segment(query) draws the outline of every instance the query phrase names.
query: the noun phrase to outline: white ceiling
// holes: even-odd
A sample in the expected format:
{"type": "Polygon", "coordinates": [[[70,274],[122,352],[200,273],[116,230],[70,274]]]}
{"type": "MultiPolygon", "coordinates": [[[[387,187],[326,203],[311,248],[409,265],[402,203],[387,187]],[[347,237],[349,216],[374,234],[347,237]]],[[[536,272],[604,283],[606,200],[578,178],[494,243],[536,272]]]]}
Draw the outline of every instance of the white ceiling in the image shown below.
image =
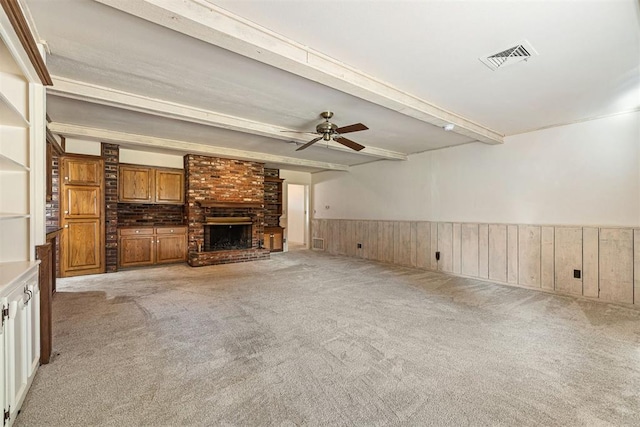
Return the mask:
{"type": "MultiPolygon", "coordinates": [[[[105,136],[105,131],[129,135],[128,144],[135,144],[135,134],[148,137],[145,143],[161,146],[167,140],[201,144],[214,154],[216,146],[278,156],[265,161],[285,169],[287,164],[312,171],[327,168],[324,163],[354,165],[379,159],[388,150],[391,155],[408,154],[475,141],[468,133],[445,132],[410,109],[412,99],[433,104],[497,134],[508,135],[638,108],[640,104],[640,34],[638,2],[632,0],[574,1],[415,1],[237,1],[217,0],[210,2],[231,12],[232,21],[244,18],[284,37],[279,39],[300,43],[367,74],[364,84],[384,84],[411,101],[396,107],[370,88],[370,93],[345,90],[352,78],[347,74],[319,81],[303,68],[291,66],[282,53],[277,60],[260,62],[261,47],[244,56],[234,52],[237,40],[252,46],[253,40],[225,37],[218,47],[210,42],[216,28],[198,26],[189,34],[189,7],[208,6],[205,0],[128,2],[123,0],[99,0],[113,7],[90,0],[25,0],[39,38],[49,45],[48,66],[55,84],[48,99],[48,112],[55,126],[73,136],[105,136]],[[347,136],[369,147],[374,156],[316,146],[298,153],[288,140],[304,141],[314,136],[282,133],[281,129],[310,130],[321,120],[317,115],[328,108],[336,112],[333,121],[339,125],[363,122],[371,129],[347,136]],[[526,38],[540,55],[518,64],[492,72],[477,59],[481,55],[498,52],[526,38]],[[163,4],[173,7],[168,24],[162,22],[155,10],[163,4]],[[128,100],[136,98],[143,105],[133,108],[128,100]]],[[[210,19],[215,27],[219,14],[210,19]]]]}

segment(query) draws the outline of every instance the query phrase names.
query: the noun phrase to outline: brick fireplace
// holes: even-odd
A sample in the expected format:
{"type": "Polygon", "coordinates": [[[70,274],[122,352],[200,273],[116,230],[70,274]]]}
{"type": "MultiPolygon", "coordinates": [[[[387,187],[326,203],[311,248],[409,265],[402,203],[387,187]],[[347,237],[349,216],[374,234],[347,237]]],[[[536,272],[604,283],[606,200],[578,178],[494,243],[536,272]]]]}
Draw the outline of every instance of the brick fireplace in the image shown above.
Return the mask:
{"type": "Polygon", "coordinates": [[[269,251],[261,247],[263,231],[264,211],[264,166],[260,163],[195,155],[186,155],[185,166],[187,194],[186,215],[188,223],[188,246],[189,254],[188,261],[191,266],[199,266],[250,261],[269,258],[269,251]],[[212,244],[212,238],[220,235],[220,230],[212,232],[211,227],[221,226],[234,227],[234,223],[246,226],[244,239],[246,244],[241,245],[224,243],[212,244]]]}

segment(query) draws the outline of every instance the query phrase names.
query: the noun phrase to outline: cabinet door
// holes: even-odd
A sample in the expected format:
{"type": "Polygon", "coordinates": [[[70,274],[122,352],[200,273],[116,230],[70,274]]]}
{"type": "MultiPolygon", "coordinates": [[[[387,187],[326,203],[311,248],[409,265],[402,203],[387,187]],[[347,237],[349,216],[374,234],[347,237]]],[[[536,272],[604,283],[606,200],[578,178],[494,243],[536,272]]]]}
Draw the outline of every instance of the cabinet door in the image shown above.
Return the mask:
{"type": "Polygon", "coordinates": [[[184,172],[182,171],[166,170],[160,169],[155,171],[155,203],[172,204],[184,204],[184,172]]]}
{"type": "Polygon", "coordinates": [[[155,236],[151,235],[140,235],[138,236],[123,236],[120,238],[119,249],[119,266],[124,267],[150,265],[154,264],[154,254],[155,236]]]}
{"type": "MultiPolygon", "coordinates": [[[[8,323],[5,321],[0,329],[0,402],[1,408],[8,408],[8,368],[8,360],[7,355],[8,351],[7,347],[8,341],[8,323]]],[[[4,298],[0,298],[0,309],[3,309],[7,307],[7,299],[3,297],[4,298]]]]}
{"type": "Polygon", "coordinates": [[[283,249],[283,233],[282,231],[278,231],[271,234],[273,234],[273,246],[271,247],[271,251],[282,251],[283,249]]]}
{"type": "Polygon", "coordinates": [[[65,184],[80,185],[95,185],[100,186],[102,182],[102,164],[100,160],[89,160],[85,158],[80,158],[66,157],[63,161],[63,180],[65,184]]]}
{"type": "Polygon", "coordinates": [[[101,244],[101,220],[99,219],[77,219],[67,220],[65,226],[65,231],[62,242],[63,246],[62,252],[63,256],[62,262],[65,275],[84,274],[100,273],[102,265],[102,252],[103,248],[101,244]]]}
{"type": "Polygon", "coordinates": [[[153,170],[150,168],[127,166],[119,166],[119,201],[124,202],[151,203],[153,200],[153,193],[154,179],[153,170]]]}
{"type": "Polygon", "coordinates": [[[65,185],[65,204],[63,214],[66,219],[73,218],[82,218],[99,217],[101,210],[99,197],[101,193],[101,187],[65,185]]]}
{"type": "Polygon", "coordinates": [[[27,282],[27,289],[30,293],[28,296],[28,302],[26,306],[27,311],[28,335],[28,339],[27,343],[28,349],[28,376],[31,377],[34,373],[38,366],[40,359],[40,292],[38,280],[38,276],[34,274],[27,282]]]}
{"type": "Polygon", "coordinates": [[[24,292],[24,286],[18,285],[9,293],[8,297],[9,317],[5,320],[7,327],[7,339],[6,343],[7,359],[7,405],[11,405],[10,419],[14,421],[26,392],[29,375],[28,338],[29,334],[28,331],[27,304],[25,304],[28,294],[24,292]]]}
{"type": "Polygon", "coordinates": [[[156,262],[160,264],[165,263],[182,262],[186,260],[187,251],[186,250],[186,235],[182,234],[182,235],[161,234],[157,236],[157,243],[156,262]]]}

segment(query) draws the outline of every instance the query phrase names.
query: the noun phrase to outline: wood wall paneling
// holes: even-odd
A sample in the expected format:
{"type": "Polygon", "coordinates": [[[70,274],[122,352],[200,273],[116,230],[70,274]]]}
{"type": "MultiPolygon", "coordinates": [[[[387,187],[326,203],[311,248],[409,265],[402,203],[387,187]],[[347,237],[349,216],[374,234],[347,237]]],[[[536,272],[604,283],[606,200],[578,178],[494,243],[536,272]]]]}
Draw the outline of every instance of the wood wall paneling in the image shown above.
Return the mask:
{"type": "Polygon", "coordinates": [[[583,295],[585,296],[597,298],[599,294],[599,229],[594,227],[583,227],[583,270],[582,274],[583,278],[583,295]]]}
{"type": "Polygon", "coordinates": [[[487,279],[489,276],[489,229],[488,224],[478,224],[478,277],[487,279]]]}
{"type": "Polygon", "coordinates": [[[582,229],[579,227],[555,227],[555,257],[554,261],[555,267],[555,289],[560,292],[578,295],[582,295],[582,278],[574,278],[574,270],[578,270],[582,271],[582,229]]]}
{"type": "Polygon", "coordinates": [[[479,276],[479,228],[478,224],[461,224],[461,274],[466,276],[477,277],[479,276]]]}
{"type": "Polygon", "coordinates": [[[604,300],[616,302],[633,304],[633,248],[634,238],[632,229],[601,228],[599,236],[599,288],[600,286],[599,298],[604,300]]]}
{"type": "Polygon", "coordinates": [[[489,279],[501,282],[507,282],[507,229],[506,225],[496,224],[490,224],[488,229],[489,239],[489,249],[488,253],[489,259],[489,279]]]}
{"type": "Polygon", "coordinates": [[[541,287],[541,229],[537,226],[532,226],[522,225],[518,227],[518,283],[525,286],[536,287],[541,287]]]}
{"type": "Polygon", "coordinates": [[[435,254],[438,249],[438,223],[434,222],[430,222],[430,238],[431,242],[430,247],[430,269],[435,271],[438,270],[438,263],[435,257],[435,254]]]}
{"type": "Polygon", "coordinates": [[[410,223],[411,229],[411,237],[410,260],[410,264],[413,268],[417,266],[417,224],[416,222],[412,222],[410,223]]]}
{"type": "Polygon", "coordinates": [[[634,304],[640,304],[640,229],[634,229],[634,304]]]}
{"type": "Polygon", "coordinates": [[[378,260],[383,262],[392,263],[394,259],[394,223],[390,221],[378,221],[378,260]]]}
{"type": "Polygon", "coordinates": [[[519,266],[518,257],[518,225],[507,225],[507,279],[508,283],[517,284],[518,282],[518,264],[519,266]]]}
{"type": "Polygon", "coordinates": [[[400,265],[411,266],[411,222],[397,221],[393,223],[394,231],[394,263],[400,265]]]}
{"type": "Polygon", "coordinates": [[[418,222],[416,225],[416,266],[419,268],[427,269],[431,268],[430,261],[431,252],[430,248],[431,240],[430,233],[431,227],[429,222],[418,222]]]}
{"type": "Polygon", "coordinates": [[[355,240],[355,229],[356,221],[350,220],[345,220],[345,251],[348,256],[355,257],[357,253],[357,246],[355,240]]]}
{"type": "Polygon", "coordinates": [[[541,227],[541,287],[544,289],[551,290],[555,289],[555,245],[554,241],[555,231],[554,227],[541,227]]]}
{"type": "Polygon", "coordinates": [[[454,223],[452,226],[452,256],[453,272],[456,274],[461,274],[461,223],[454,223]]]}
{"type": "Polygon", "coordinates": [[[440,253],[440,259],[438,262],[438,270],[446,272],[453,272],[453,223],[438,223],[438,244],[437,249],[440,253]]]}
{"type": "Polygon", "coordinates": [[[368,241],[366,254],[368,259],[377,260],[379,259],[378,250],[378,221],[367,221],[368,233],[368,241]]]}
{"type": "Polygon", "coordinates": [[[358,220],[360,221],[355,221],[355,236],[356,256],[362,258],[368,258],[367,254],[368,248],[367,240],[368,238],[368,227],[366,221],[358,220]],[[358,244],[362,245],[358,248],[358,244]]]}

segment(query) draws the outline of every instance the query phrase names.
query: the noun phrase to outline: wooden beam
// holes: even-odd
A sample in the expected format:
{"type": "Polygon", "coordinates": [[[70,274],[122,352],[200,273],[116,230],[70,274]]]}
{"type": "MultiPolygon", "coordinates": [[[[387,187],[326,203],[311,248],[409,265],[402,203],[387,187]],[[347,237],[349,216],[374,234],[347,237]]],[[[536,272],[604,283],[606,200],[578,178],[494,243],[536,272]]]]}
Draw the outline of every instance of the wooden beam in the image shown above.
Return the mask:
{"type": "MultiPolygon", "coordinates": [[[[54,76],[54,86],[46,92],[50,95],[57,96],[149,114],[157,116],[196,123],[219,128],[258,135],[279,140],[291,141],[306,143],[307,139],[293,133],[287,133],[290,129],[203,109],[104,87],[61,77],[54,76]]],[[[357,153],[364,155],[381,159],[394,160],[407,160],[407,155],[403,153],[369,146],[357,153]]],[[[353,152],[352,150],[346,149],[341,145],[331,141],[327,146],[332,149],[353,152]]]]}
{"type": "Polygon", "coordinates": [[[322,84],[433,125],[441,127],[448,123],[455,124],[454,132],[488,144],[502,144],[504,135],[395,87],[389,83],[376,78],[310,48],[267,29],[204,0],[142,0],[133,2],[129,0],[95,0],[114,8],[189,36],[322,84]]]}
{"type": "Polygon", "coordinates": [[[179,152],[185,154],[198,154],[215,156],[225,158],[274,163],[285,166],[293,166],[321,170],[336,170],[345,171],[349,170],[349,166],[340,164],[308,160],[257,152],[207,145],[184,141],[167,139],[96,128],[92,128],[70,124],[52,122],[49,126],[52,132],[70,137],[85,138],[93,140],[166,150],[179,152]]]}

